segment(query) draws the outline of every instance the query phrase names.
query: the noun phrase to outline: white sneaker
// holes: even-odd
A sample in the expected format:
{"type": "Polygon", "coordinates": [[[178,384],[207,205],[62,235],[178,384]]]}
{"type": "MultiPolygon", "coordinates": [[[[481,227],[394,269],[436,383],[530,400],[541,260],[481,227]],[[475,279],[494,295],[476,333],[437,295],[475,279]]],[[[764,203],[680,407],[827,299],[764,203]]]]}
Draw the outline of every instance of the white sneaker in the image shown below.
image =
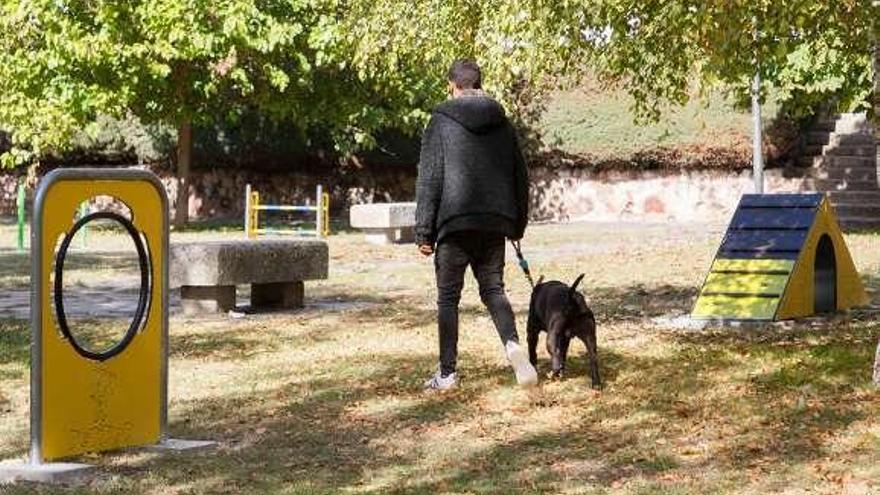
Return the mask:
{"type": "Polygon", "coordinates": [[[436,390],[440,391],[452,389],[456,387],[458,383],[457,377],[457,373],[454,372],[444,377],[439,369],[430,379],[428,379],[424,384],[425,390],[436,390]]]}
{"type": "Polygon", "coordinates": [[[518,343],[511,340],[506,343],[505,348],[506,355],[514,370],[518,384],[524,386],[532,386],[536,385],[538,381],[537,372],[530,362],[527,354],[518,343]]]}

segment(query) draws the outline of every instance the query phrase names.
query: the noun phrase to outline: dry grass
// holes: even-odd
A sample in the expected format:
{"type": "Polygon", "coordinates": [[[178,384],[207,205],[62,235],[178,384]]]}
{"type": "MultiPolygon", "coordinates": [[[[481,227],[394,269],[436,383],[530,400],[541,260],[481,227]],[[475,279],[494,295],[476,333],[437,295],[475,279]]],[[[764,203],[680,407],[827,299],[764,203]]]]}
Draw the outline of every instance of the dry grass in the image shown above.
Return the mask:
{"type": "MultiPolygon", "coordinates": [[[[461,389],[448,394],[424,394],[419,386],[437,364],[431,261],[417,257],[410,246],[373,247],[351,234],[331,238],[331,279],[306,286],[312,306],[300,312],[196,320],[174,317],[171,323],[170,430],[177,437],[217,439],[221,447],[210,453],[166,457],[138,451],[86,457],[104,473],[88,485],[64,489],[29,486],[3,487],[9,493],[386,493],[569,493],[573,494],[836,493],[878,493],[880,485],[880,397],[869,385],[870,364],[880,328],[869,313],[853,313],[832,319],[746,329],[686,330],[657,317],[686,315],[716,247],[721,226],[576,225],[531,227],[524,244],[535,271],[566,280],[586,271],[586,291],[599,320],[601,365],[607,387],[600,393],[589,391],[583,349],[575,346],[566,379],[529,392],[515,388],[490,321],[469,281],[462,307],[461,389]]],[[[27,447],[27,323],[4,319],[0,323],[0,458],[24,455],[27,447]]],[[[880,302],[880,236],[858,235],[848,237],[855,258],[870,287],[874,303],[880,302]]],[[[529,290],[512,262],[507,267],[508,289],[522,325],[529,290]]],[[[26,261],[7,262],[0,251],[4,287],[26,267],[26,261]]],[[[539,352],[541,372],[549,368],[545,353],[539,352]]]]}

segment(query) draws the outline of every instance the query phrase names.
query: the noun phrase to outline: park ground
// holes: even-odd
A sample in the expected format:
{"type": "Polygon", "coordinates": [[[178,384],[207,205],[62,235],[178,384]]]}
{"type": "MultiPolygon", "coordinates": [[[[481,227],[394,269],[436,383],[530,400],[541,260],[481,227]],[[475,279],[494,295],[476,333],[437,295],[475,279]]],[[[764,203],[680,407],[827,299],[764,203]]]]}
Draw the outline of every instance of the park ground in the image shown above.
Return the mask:
{"type": "MultiPolygon", "coordinates": [[[[491,322],[469,280],[462,303],[460,390],[442,394],[425,394],[420,386],[437,365],[431,261],[419,257],[412,246],[370,246],[355,232],[330,236],[330,279],[308,284],[305,310],[233,317],[190,318],[173,313],[170,328],[170,431],[175,437],[218,440],[220,446],[209,452],[172,456],[139,451],[84,456],[81,460],[99,465],[101,474],[87,485],[65,488],[24,485],[0,487],[2,494],[48,493],[157,494],[245,493],[313,494],[556,493],[576,494],[837,493],[880,494],[880,395],[870,384],[872,360],[880,328],[875,311],[856,311],[830,318],[749,328],[694,328],[685,320],[722,234],[723,225],[576,224],[531,226],[523,244],[535,272],[568,281],[586,272],[583,288],[598,319],[601,368],[607,386],[599,393],[589,389],[582,346],[574,347],[565,379],[528,391],[516,388],[491,322]]],[[[28,442],[28,322],[7,316],[0,323],[0,459],[25,456],[28,442]]],[[[112,260],[120,240],[97,233],[90,241],[106,250],[87,265],[71,265],[70,278],[78,285],[111,292],[118,280],[113,271],[132,267],[112,260]]],[[[12,227],[0,225],[0,298],[28,289],[28,259],[11,248],[12,227]]],[[[860,234],[846,236],[875,308],[880,301],[880,235],[860,234]]],[[[507,286],[522,330],[530,291],[514,262],[507,263],[507,286]]],[[[241,236],[236,232],[208,231],[172,235],[172,241],[241,236]]],[[[550,367],[541,342],[539,373],[550,367]]]]}

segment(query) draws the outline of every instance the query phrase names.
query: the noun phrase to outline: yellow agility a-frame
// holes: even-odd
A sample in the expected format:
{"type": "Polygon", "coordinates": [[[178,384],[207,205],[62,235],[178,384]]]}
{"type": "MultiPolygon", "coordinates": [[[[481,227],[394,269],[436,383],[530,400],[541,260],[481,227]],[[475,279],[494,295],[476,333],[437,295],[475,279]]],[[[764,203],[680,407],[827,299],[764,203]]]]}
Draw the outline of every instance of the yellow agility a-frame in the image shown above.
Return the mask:
{"type": "Polygon", "coordinates": [[[743,195],[693,309],[692,318],[708,320],[781,320],[846,309],[867,303],[867,297],[829,202],[822,194],[768,194],[764,195],[743,195]]]}

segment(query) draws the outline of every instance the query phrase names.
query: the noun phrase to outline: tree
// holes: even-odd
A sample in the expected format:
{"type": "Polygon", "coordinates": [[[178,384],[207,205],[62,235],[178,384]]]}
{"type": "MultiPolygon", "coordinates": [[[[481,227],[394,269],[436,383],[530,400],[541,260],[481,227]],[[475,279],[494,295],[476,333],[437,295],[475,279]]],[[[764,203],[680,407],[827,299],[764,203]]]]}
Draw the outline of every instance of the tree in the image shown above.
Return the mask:
{"type": "Polygon", "coordinates": [[[798,110],[810,112],[817,102],[834,97],[841,107],[864,106],[871,89],[870,70],[871,19],[878,13],[868,0],[846,0],[839,2],[812,0],[781,2],[769,0],[712,0],[705,2],[678,0],[659,2],[644,2],[632,0],[604,0],[599,8],[599,26],[605,26],[604,38],[599,45],[598,69],[608,82],[623,82],[636,101],[636,113],[642,118],[656,118],[664,102],[683,103],[695,87],[704,88],[722,85],[746,95],[755,70],[760,72],[762,80],[780,90],[782,99],[798,110]]]}
{"type": "Polygon", "coordinates": [[[308,34],[300,20],[311,15],[306,2],[262,2],[260,8],[248,1],[161,0],[132,2],[65,0],[6,1],[0,14],[0,92],[5,98],[0,110],[0,125],[12,132],[14,149],[3,157],[7,166],[29,162],[47,151],[64,149],[78,130],[93,125],[98,114],[120,116],[129,111],[145,122],[165,122],[178,128],[178,186],[176,223],[187,221],[187,180],[190,164],[192,123],[232,117],[244,105],[268,105],[311,69],[307,60],[287,55],[303,51],[308,34]]]}
{"type": "Polygon", "coordinates": [[[179,221],[184,220],[192,125],[209,125],[256,112],[301,129],[304,135],[315,129],[331,136],[335,152],[344,157],[375,144],[375,135],[386,128],[419,133],[431,107],[445,97],[444,71],[454,57],[475,57],[484,67],[488,90],[500,98],[524,130],[540,114],[542,97],[550,88],[573,81],[586,70],[599,74],[606,82],[624,84],[635,98],[638,117],[656,118],[665,102],[681,103],[691,95],[696,80],[703,89],[719,83],[745,92],[757,66],[764,80],[782,89],[785,97],[803,107],[832,92],[845,104],[864,100],[869,63],[869,0],[775,2],[770,0],[644,2],[635,0],[598,0],[589,6],[580,1],[458,0],[132,0],[0,0],[0,127],[13,133],[13,149],[1,158],[6,166],[33,162],[46,153],[66,148],[77,131],[93,129],[98,115],[133,116],[145,123],[166,123],[178,129],[179,221]]]}
{"type": "Polygon", "coordinates": [[[567,82],[567,76],[577,76],[589,55],[590,44],[584,42],[583,30],[591,24],[590,10],[581,1],[525,2],[514,0],[482,1],[474,0],[385,0],[375,1],[347,2],[349,9],[337,26],[344,31],[344,39],[351,48],[352,66],[359,74],[381,82],[381,86],[396,94],[402,107],[417,109],[417,113],[407,116],[420,127],[429,108],[445,96],[445,71],[454,58],[471,58],[479,61],[484,73],[485,88],[500,99],[523,130],[527,130],[540,114],[542,97],[551,89],[567,82]]]}
{"type": "Polygon", "coordinates": [[[342,156],[375,145],[375,134],[388,127],[416,134],[424,124],[430,108],[445,97],[444,71],[454,57],[475,57],[485,65],[489,87],[509,105],[514,117],[526,116],[530,101],[574,65],[583,8],[578,1],[520,2],[361,0],[161,0],[120,2],[109,0],[0,0],[0,94],[5,95],[0,111],[0,127],[12,133],[13,149],[2,157],[6,167],[33,162],[46,153],[66,149],[76,132],[93,129],[99,114],[120,117],[130,113],[144,123],[166,123],[178,129],[178,169],[177,223],[186,221],[187,178],[190,166],[192,126],[221,122],[255,110],[271,118],[288,121],[305,132],[317,128],[333,136],[334,149],[342,156]]]}

